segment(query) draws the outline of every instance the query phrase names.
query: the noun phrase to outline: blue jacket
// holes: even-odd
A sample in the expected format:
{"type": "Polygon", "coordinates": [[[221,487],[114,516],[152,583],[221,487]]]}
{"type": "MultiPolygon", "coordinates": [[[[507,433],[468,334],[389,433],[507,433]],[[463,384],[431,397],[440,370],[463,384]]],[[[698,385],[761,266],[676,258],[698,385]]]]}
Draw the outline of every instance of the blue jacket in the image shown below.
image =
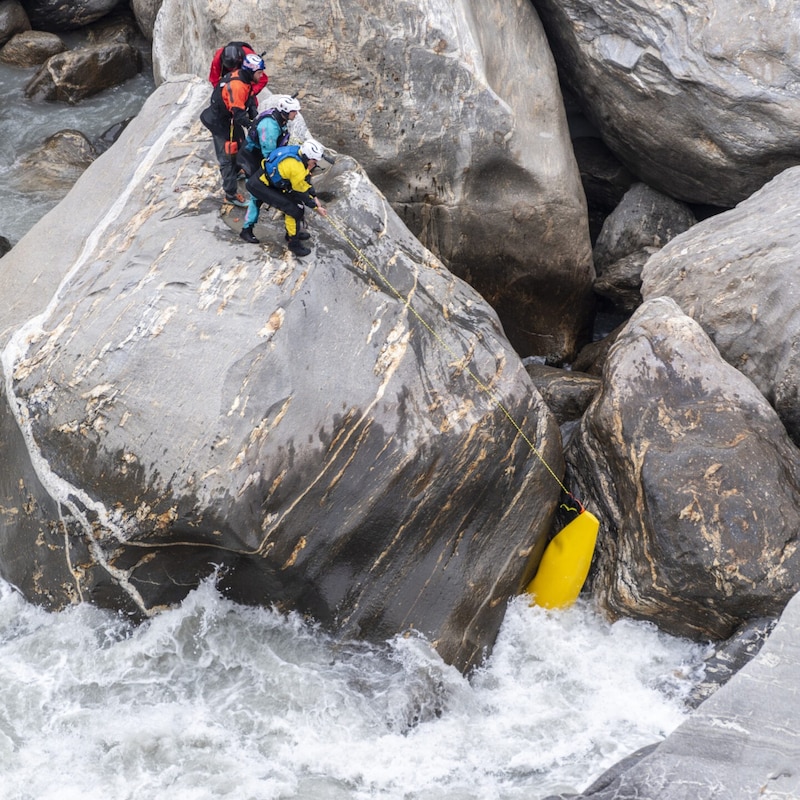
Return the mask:
{"type": "Polygon", "coordinates": [[[275,109],[269,109],[260,114],[256,121],[255,132],[251,129],[246,141],[245,149],[252,153],[257,159],[267,158],[273,150],[288,143],[289,139],[288,129],[286,123],[281,124],[275,117],[275,109]],[[261,154],[257,153],[260,148],[261,154]]]}

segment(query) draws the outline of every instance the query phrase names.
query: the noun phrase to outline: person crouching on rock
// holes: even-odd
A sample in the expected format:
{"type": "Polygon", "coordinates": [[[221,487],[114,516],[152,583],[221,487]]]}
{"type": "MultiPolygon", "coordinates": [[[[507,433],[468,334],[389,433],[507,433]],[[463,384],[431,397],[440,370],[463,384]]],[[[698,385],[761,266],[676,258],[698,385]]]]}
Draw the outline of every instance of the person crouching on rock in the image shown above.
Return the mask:
{"type": "MultiPolygon", "coordinates": [[[[310,174],[324,154],[324,147],[314,139],[309,139],[299,146],[291,145],[277,148],[264,161],[261,169],[249,177],[246,184],[249,193],[258,200],[283,212],[288,247],[291,252],[300,257],[308,255],[312,250],[303,243],[311,237],[302,227],[304,223],[305,207],[315,209],[323,216],[327,216],[327,211],[316,197],[314,188],[310,181],[310,174]]],[[[254,236],[253,227],[258,215],[257,203],[250,203],[240,236],[246,242],[257,244],[259,240],[254,236]]]]}

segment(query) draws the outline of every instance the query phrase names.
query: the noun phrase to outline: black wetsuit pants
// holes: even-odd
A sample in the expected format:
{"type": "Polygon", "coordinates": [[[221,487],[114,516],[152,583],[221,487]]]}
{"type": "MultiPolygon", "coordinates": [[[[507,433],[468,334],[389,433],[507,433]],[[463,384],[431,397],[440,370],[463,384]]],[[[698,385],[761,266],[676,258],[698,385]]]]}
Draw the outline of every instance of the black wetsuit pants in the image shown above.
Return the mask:
{"type": "MultiPolygon", "coordinates": [[[[259,179],[259,172],[247,179],[246,186],[251,195],[261,204],[265,204],[281,211],[285,214],[285,224],[287,233],[290,237],[294,236],[304,220],[305,208],[302,194],[293,191],[283,192],[271,186],[267,185],[259,179]]],[[[251,223],[248,214],[247,225],[251,223]]]]}

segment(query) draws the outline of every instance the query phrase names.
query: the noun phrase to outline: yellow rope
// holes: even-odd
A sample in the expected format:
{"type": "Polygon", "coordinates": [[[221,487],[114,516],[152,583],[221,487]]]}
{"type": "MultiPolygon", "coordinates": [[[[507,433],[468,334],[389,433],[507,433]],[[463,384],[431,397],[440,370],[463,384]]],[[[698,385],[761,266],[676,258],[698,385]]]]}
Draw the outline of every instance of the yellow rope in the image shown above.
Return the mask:
{"type": "MultiPolygon", "coordinates": [[[[413,315],[417,320],[457,362],[460,357],[412,306],[409,299],[400,292],[358,246],[350,237],[343,225],[335,220],[329,212],[327,218],[330,223],[357,254],[360,260],[367,264],[413,315]]],[[[470,368],[465,365],[465,371],[475,382],[482,391],[490,398],[506,417],[531,450],[566,494],[576,501],[582,512],[583,506],[566,487],[513,417],[500,399],[470,368]]]]}

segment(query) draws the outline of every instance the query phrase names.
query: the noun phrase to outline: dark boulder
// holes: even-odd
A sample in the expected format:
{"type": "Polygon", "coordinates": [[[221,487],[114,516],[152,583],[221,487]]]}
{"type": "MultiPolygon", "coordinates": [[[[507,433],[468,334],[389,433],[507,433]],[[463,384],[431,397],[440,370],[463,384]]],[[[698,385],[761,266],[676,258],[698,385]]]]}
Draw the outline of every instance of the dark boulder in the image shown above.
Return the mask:
{"type": "Polygon", "coordinates": [[[0,0],[0,46],[8,42],[15,34],[31,30],[31,24],[23,7],[17,0],[0,0]]]}
{"type": "Polygon", "coordinates": [[[27,31],[17,34],[0,49],[0,61],[7,64],[22,68],[37,66],[43,63],[50,57],[67,49],[66,45],[60,37],[55,34],[38,31],[27,31]]]}
{"type": "Polygon", "coordinates": [[[644,265],[652,254],[657,252],[657,248],[645,247],[640,250],[624,256],[605,267],[604,271],[595,279],[593,287],[596,294],[607,301],[609,308],[615,313],[629,315],[642,303],[641,288],[641,275],[644,265]]]}
{"type": "Polygon", "coordinates": [[[147,40],[152,41],[153,37],[153,32],[156,16],[163,0],[131,0],[131,7],[140,30],[147,40]]]}
{"type": "Polygon", "coordinates": [[[636,177],[627,169],[600,138],[596,136],[579,136],[572,141],[574,151],[587,201],[590,226],[591,240],[594,246],[606,218],[619,204],[625,194],[636,181],[636,177]]]}
{"type": "Polygon", "coordinates": [[[87,97],[122,83],[138,74],[142,65],[139,50],[128,43],[101,43],[63,52],[51,57],[25,86],[25,95],[36,100],[61,101],[74,104],[87,97]]]}
{"type": "Polygon", "coordinates": [[[668,242],[694,225],[697,221],[690,209],[683,203],[677,201],[638,181],[627,190],[618,205],[610,214],[593,249],[593,259],[597,273],[601,274],[616,261],[649,248],[655,250],[662,248],[668,242]]]}
{"type": "Polygon", "coordinates": [[[573,437],[566,455],[589,507],[597,507],[606,526],[595,557],[592,592],[609,614],[650,620],[669,633],[699,639],[724,639],[748,619],[776,615],[800,587],[800,554],[796,542],[800,519],[800,458],[776,414],[753,384],[722,359],[705,333],[667,297],[645,301],[618,336],[605,364],[602,389],[583,416],[578,435],[573,437]]]}
{"type": "Polygon", "coordinates": [[[66,31],[82,28],[103,17],[115,8],[123,4],[126,0],[21,0],[33,27],[38,30],[55,32],[66,31]]]}
{"type": "Polygon", "coordinates": [[[534,384],[555,417],[559,425],[579,419],[601,387],[601,378],[576,371],[560,369],[538,364],[527,364],[526,369],[534,384]]]}

